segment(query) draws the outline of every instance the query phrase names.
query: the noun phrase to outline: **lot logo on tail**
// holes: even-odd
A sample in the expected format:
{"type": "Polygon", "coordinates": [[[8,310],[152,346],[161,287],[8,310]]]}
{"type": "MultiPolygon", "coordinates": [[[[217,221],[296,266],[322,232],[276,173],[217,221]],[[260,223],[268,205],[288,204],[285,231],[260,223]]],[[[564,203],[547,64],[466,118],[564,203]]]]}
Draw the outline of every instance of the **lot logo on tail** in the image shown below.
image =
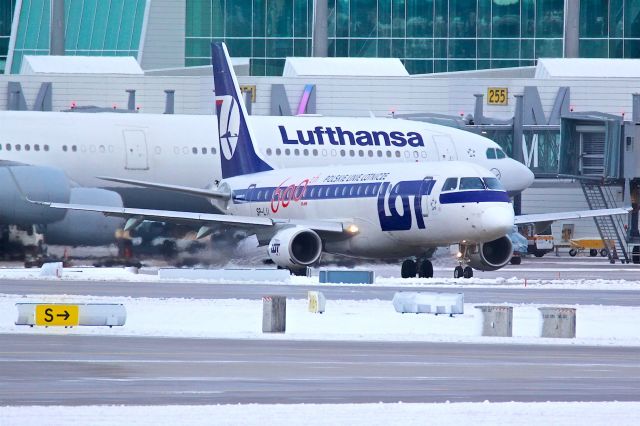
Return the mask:
{"type": "Polygon", "coordinates": [[[231,160],[236,150],[238,142],[238,138],[240,127],[240,115],[238,106],[234,98],[229,95],[216,97],[216,107],[218,118],[221,150],[224,156],[227,160],[231,160]]]}

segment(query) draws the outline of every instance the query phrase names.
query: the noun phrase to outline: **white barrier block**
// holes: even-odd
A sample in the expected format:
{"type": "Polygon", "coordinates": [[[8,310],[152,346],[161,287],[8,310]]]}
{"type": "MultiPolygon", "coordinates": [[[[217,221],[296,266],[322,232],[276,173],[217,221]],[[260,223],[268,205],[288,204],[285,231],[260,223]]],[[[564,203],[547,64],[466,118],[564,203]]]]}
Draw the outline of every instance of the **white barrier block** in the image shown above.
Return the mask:
{"type": "Polygon", "coordinates": [[[322,292],[316,291],[308,291],[308,308],[309,312],[314,313],[325,313],[326,299],[322,292]]]}
{"type": "Polygon", "coordinates": [[[451,315],[464,313],[464,300],[463,293],[447,293],[425,292],[396,292],[393,299],[393,304],[396,312],[403,313],[420,313],[443,314],[449,314],[451,315]]]}
{"type": "Polygon", "coordinates": [[[285,269],[194,269],[172,268],[162,268],[158,270],[158,279],[165,280],[185,279],[190,280],[213,280],[236,281],[282,282],[290,282],[291,276],[289,271],[285,269]]]}
{"type": "Polygon", "coordinates": [[[45,277],[54,277],[61,278],[63,271],[63,262],[51,262],[49,263],[44,263],[40,270],[40,276],[45,277]]]}

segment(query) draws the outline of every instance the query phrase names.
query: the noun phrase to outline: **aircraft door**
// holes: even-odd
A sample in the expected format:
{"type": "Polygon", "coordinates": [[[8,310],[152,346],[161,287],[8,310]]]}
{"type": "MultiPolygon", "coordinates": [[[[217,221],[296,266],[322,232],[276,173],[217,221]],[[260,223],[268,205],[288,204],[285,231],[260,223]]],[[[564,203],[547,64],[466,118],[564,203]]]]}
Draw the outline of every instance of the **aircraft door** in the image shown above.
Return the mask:
{"type": "Polygon", "coordinates": [[[126,154],[125,157],[125,168],[129,170],[149,170],[148,161],[148,155],[146,137],[144,130],[123,130],[123,134],[126,154]]]}
{"type": "Polygon", "coordinates": [[[437,202],[435,198],[432,195],[435,182],[434,178],[430,176],[426,176],[423,180],[420,186],[419,192],[420,196],[420,204],[423,217],[428,217],[436,212],[437,202]]]}
{"type": "Polygon", "coordinates": [[[457,155],[454,144],[450,136],[446,135],[434,135],[433,139],[437,149],[439,157],[438,156],[439,161],[451,161],[457,159],[457,155]]]}

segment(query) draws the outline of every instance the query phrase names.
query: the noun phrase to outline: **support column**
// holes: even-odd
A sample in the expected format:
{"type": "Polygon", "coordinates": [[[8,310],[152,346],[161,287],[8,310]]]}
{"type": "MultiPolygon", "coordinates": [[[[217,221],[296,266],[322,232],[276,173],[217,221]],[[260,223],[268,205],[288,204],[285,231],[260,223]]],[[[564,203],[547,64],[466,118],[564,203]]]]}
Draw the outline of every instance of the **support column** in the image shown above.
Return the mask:
{"type": "Polygon", "coordinates": [[[314,15],[312,37],[313,35],[312,46],[312,56],[317,57],[328,57],[328,0],[314,0],[314,15]]]}
{"type": "Polygon", "coordinates": [[[567,0],[565,2],[564,43],[564,58],[579,58],[579,28],[580,6],[580,0],[567,0]]]}
{"type": "Polygon", "coordinates": [[[55,55],[59,56],[65,54],[65,0],[51,0],[51,15],[50,38],[50,55],[55,55]]]}

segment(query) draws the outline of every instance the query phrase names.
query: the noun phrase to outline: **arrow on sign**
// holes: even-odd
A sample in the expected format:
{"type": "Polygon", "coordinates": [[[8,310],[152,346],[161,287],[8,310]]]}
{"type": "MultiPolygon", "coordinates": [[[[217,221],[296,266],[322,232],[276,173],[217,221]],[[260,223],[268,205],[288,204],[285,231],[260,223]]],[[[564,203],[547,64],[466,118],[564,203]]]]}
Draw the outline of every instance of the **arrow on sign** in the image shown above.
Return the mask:
{"type": "Polygon", "coordinates": [[[64,317],[65,322],[67,320],[68,320],[70,315],[68,311],[66,309],[64,312],[64,316],[63,314],[58,314],[55,316],[60,317],[64,317]]]}

